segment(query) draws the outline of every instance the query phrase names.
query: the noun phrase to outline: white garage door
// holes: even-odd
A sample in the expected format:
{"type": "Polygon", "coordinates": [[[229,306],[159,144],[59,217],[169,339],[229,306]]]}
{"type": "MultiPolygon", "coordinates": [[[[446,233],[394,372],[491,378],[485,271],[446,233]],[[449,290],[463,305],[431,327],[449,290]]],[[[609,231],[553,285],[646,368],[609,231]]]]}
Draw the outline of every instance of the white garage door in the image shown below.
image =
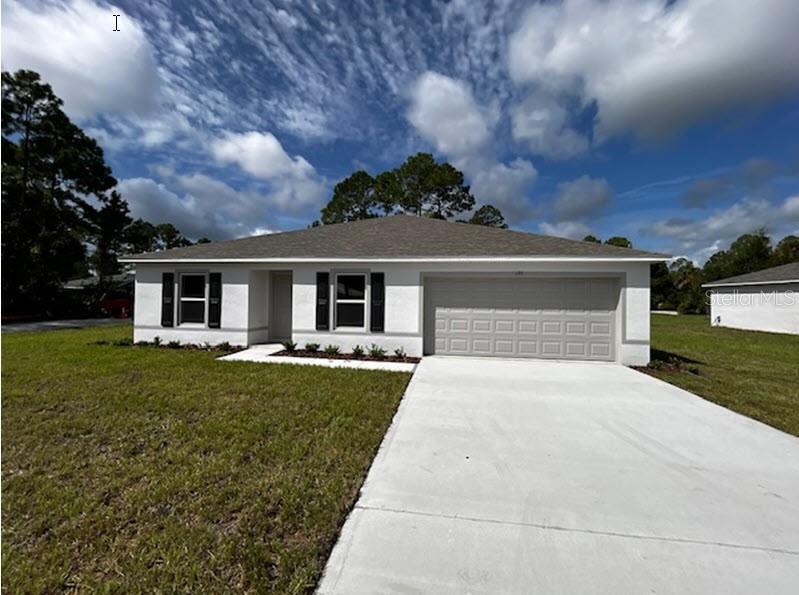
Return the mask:
{"type": "Polygon", "coordinates": [[[425,283],[425,352],[438,354],[592,360],[613,360],[615,341],[615,311],[618,298],[617,284],[612,278],[428,278],[425,283]]]}

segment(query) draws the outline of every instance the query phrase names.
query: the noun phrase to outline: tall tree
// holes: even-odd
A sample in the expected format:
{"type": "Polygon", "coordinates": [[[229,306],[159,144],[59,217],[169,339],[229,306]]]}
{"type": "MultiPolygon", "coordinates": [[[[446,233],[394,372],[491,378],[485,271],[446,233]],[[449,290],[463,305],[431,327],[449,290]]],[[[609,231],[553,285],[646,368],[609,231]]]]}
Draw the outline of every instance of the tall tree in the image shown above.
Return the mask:
{"type": "Polygon", "coordinates": [[[475,201],[464,181],[463,174],[449,163],[437,163],[430,153],[418,153],[408,158],[396,171],[397,183],[399,190],[397,201],[400,208],[407,213],[442,219],[449,219],[455,215],[472,209],[475,201]]]}
{"type": "Polygon", "coordinates": [[[123,235],[125,246],[125,252],[130,253],[148,252],[192,245],[192,242],[182,235],[174,225],[167,223],[155,225],[141,219],[135,219],[125,229],[123,235]]]}
{"type": "Polygon", "coordinates": [[[101,203],[107,200],[106,192],[116,184],[99,146],[70,121],[62,109],[62,102],[34,71],[21,70],[15,73],[2,72],[2,261],[3,267],[2,288],[7,308],[45,310],[51,309],[61,283],[77,272],[85,257],[84,240],[88,236],[86,196],[94,195],[101,203]]]}
{"type": "Polygon", "coordinates": [[[707,305],[704,293],[701,286],[704,281],[702,271],[691,261],[685,258],[678,258],[669,267],[673,284],[678,293],[676,307],[680,313],[706,313],[707,305]]]}
{"type": "Polygon", "coordinates": [[[773,252],[773,258],[775,266],[785,264],[796,262],[799,262],[799,236],[791,235],[786,236],[778,243],[773,252]]]}
{"type": "Polygon", "coordinates": [[[632,248],[632,244],[630,240],[624,237],[620,236],[613,236],[605,241],[605,244],[619,247],[628,248],[632,248]]]}
{"type": "Polygon", "coordinates": [[[128,205],[116,191],[112,191],[109,199],[98,209],[93,208],[89,217],[92,223],[91,240],[96,248],[90,259],[92,265],[100,279],[101,285],[105,284],[108,277],[121,272],[118,258],[124,251],[125,244],[124,239],[126,229],[131,222],[128,205]]]}
{"type": "Polygon", "coordinates": [[[711,281],[756,271],[772,266],[773,259],[770,238],[762,228],[756,232],[742,235],[733,242],[728,250],[715,253],[708,260],[703,268],[705,279],[711,281]]]}
{"type": "Polygon", "coordinates": [[[650,277],[651,281],[651,291],[650,296],[651,308],[655,310],[670,310],[676,307],[675,300],[675,295],[676,289],[668,266],[663,262],[659,262],[651,265],[650,277]]]}
{"type": "MultiPolygon", "coordinates": [[[[377,217],[390,214],[401,213],[444,219],[450,219],[459,214],[472,210],[476,202],[464,180],[463,174],[449,163],[438,163],[429,153],[419,153],[410,157],[397,168],[383,172],[374,177],[363,171],[357,171],[336,185],[332,198],[321,212],[321,223],[325,224],[377,217]]],[[[482,211],[487,225],[496,223],[496,213],[501,214],[495,207],[490,207],[496,211],[490,218],[487,211],[482,211]]]]}
{"type": "Polygon", "coordinates": [[[334,189],[333,196],[326,206],[321,210],[321,221],[325,224],[338,223],[362,219],[372,218],[378,216],[380,204],[377,198],[375,190],[375,179],[365,171],[359,170],[337,184],[334,189]]]}
{"type": "Polygon", "coordinates": [[[583,241],[587,242],[596,243],[601,243],[601,240],[595,236],[591,234],[587,235],[583,238],[583,241]]]}
{"type": "Polygon", "coordinates": [[[466,222],[470,224],[473,224],[506,229],[508,226],[500,210],[496,207],[492,205],[483,205],[473,213],[473,215],[466,222]]]}

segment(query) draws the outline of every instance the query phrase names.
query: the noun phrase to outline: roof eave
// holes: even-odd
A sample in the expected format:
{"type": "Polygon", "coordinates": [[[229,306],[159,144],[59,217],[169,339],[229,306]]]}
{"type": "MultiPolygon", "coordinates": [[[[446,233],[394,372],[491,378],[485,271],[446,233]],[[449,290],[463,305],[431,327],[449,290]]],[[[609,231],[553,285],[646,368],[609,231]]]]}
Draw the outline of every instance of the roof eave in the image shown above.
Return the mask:
{"type": "Polygon", "coordinates": [[[779,285],[784,284],[799,283],[799,279],[787,279],[783,280],[756,281],[752,282],[732,282],[728,283],[724,282],[720,283],[707,283],[702,285],[703,288],[730,287],[765,285],[779,285]]]}
{"type": "Polygon", "coordinates": [[[323,258],[315,257],[249,258],[152,258],[122,257],[118,262],[135,264],[146,263],[231,263],[248,263],[331,262],[351,262],[355,263],[368,262],[405,262],[409,263],[420,262],[558,262],[645,262],[654,263],[669,260],[671,256],[653,254],[652,255],[619,257],[611,256],[502,256],[470,257],[389,257],[375,258],[353,257],[329,257],[323,258]]]}

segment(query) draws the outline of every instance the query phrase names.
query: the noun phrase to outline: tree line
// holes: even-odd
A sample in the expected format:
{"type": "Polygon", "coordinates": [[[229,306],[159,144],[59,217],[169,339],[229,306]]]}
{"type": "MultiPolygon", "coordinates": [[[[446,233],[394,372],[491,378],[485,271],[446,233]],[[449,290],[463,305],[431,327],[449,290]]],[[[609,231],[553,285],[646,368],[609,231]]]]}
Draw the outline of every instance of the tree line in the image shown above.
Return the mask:
{"type": "MultiPolygon", "coordinates": [[[[703,284],[725,278],[753,272],[772,267],[799,261],[799,236],[787,235],[774,246],[766,231],[762,229],[753,233],[743,234],[732,243],[729,249],[716,252],[701,267],[685,257],[677,258],[669,264],[662,262],[651,265],[651,309],[656,310],[675,310],[684,314],[707,314],[709,305],[703,284]]],[[[614,236],[604,242],[610,245],[632,248],[632,244],[626,237],[614,236]]],[[[601,243],[599,239],[592,235],[587,235],[583,241],[601,243]]]]}
{"type": "Polygon", "coordinates": [[[190,245],[191,241],[170,223],[153,223],[131,217],[128,204],[115,188],[117,184],[98,144],[70,120],[62,109],[63,103],[35,71],[21,70],[14,73],[2,72],[2,291],[6,313],[59,314],[67,304],[62,289],[65,280],[89,276],[93,272],[102,281],[121,271],[117,257],[123,254],[190,245]]]}
{"type": "Polygon", "coordinates": [[[764,229],[751,233],[743,234],[734,241],[727,250],[721,250],[715,253],[700,267],[685,257],[676,259],[669,264],[661,263],[652,266],[651,281],[651,300],[653,309],[666,310],[676,310],[681,313],[704,314],[708,312],[709,303],[702,284],[763,269],[799,261],[799,237],[794,235],[785,236],[775,246],[764,229]]]}
{"type": "Polygon", "coordinates": [[[504,228],[508,227],[500,210],[491,204],[484,205],[475,210],[475,199],[464,179],[463,173],[447,162],[438,163],[431,154],[421,152],[407,158],[401,165],[373,176],[363,170],[357,171],[336,185],[331,199],[321,212],[321,219],[311,225],[331,224],[398,214],[405,214],[451,220],[471,212],[469,219],[455,219],[459,222],[504,228]]]}

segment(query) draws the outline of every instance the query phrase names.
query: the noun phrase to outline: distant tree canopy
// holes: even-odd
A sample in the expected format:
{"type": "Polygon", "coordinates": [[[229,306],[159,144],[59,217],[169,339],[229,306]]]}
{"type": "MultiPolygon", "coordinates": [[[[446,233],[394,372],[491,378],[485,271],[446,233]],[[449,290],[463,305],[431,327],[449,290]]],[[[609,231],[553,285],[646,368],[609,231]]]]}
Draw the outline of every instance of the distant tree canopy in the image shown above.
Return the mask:
{"type": "Polygon", "coordinates": [[[652,266],[651,277],[652,288],[651,299],[653,309],[675,309],[683,313],[707,313],[707,299],[702,284],[720,279],[748,273],[793,262],[799,262],[799,237],[791,235],[784,237],[773,249],[770,238],[763,229],[752,233],[742,235],[731,244],[729,249],[717,252],[710,257],[701,268],[686,258],[678,258],[668,266],[662,262],[652,266]]]}
{"type": "Polygon", "coordinates": [[[508,226],[500,210],[496,207],[492,205],[483,205],[473,213],[473,214],[468,220],[464,221],[466,223],[499,228],[506,229],[508,226]]]}
{"type": "Polygon", "coordinates": [[[53,312],[59,307],[59,290],[65,280],[95,272],[102,279],[119,271],[118,256],[123,253],[190,243],[172,225],[154,226],[141,220],[131,221],[127,202],[114,188],[117,182],[105,161],[102,149],[66,116],[62,108],[63,103],[34,71],[21,70],[14,73],[2,72],[2,289],[6,311],[53,312]]]}
{"type": "MultiPolygon", "coordinates": [[[[449,163],[438,163],[430,153],[416,153],[397,168],[373,176],[362,170],[357,171],[336,185],[331,199],[321,211],[321,224],[330,224],[402,213],[450,220],[457,215],[471,211],[475,205],[475,200],[464,180],[463,174],[449,163]]],[[[473,214],[468,223],[495,226],[507,226],[499,209],[491,205],[484,205],[473,214]]]]}
{"type": "MultiPolygon", "coordinates": [[[[659,310],[674,310],[688,314],[703,314],[708,312],[708,301],[702,285],[708,282],[793,262],[799,262],[799,237],[792,235],[786,236],[772,249],[771,240],[763,229],[751,233],[742,235],[731,244],[729,249],[715,252],[701,268],[687,258],[678,258],[668,264],[662,262],[651,265],[651,308],[659,310]]],[[[605,244],[632,248],[632,244],[627,238],[616,236],[605,240],[605,244]]],[[[590,235],[585,237],[584,241],[601,243],[600,238],[590,235]]]]}
{"type": "Polygon", "coordinates": [[[632,244],[629,239],[619,236],[613,236],[605,241],[605,244],[619,247],[628,248],[632,248],[632,244]]]}

